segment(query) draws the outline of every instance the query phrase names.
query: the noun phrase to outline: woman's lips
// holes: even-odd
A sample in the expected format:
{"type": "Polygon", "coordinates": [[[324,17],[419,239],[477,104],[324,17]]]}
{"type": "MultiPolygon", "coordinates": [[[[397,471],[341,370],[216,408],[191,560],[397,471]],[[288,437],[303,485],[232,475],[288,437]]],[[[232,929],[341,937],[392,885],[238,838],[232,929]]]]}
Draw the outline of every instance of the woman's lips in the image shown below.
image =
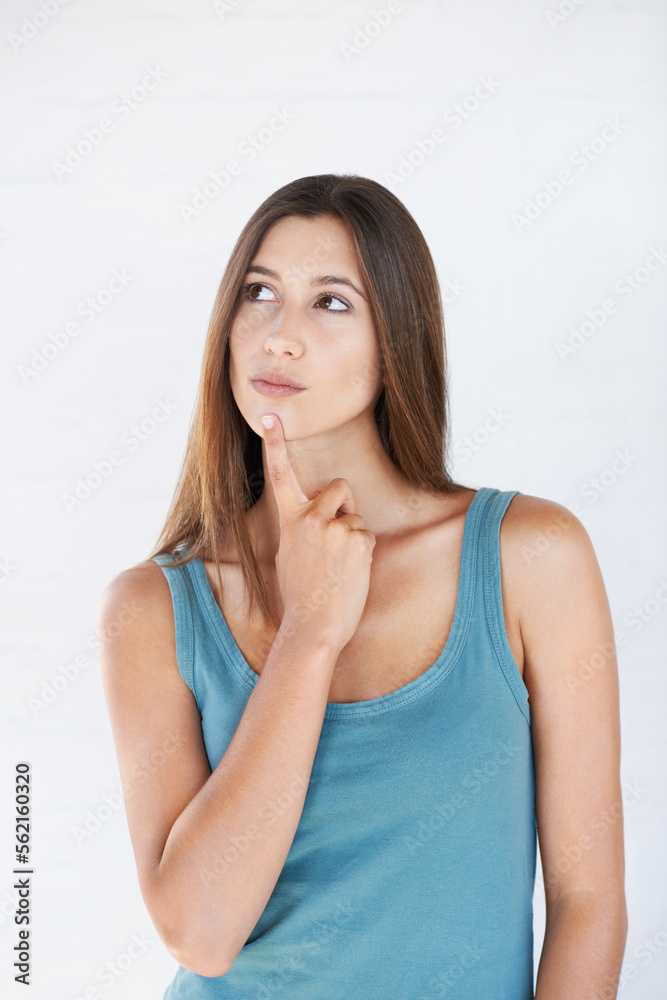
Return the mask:
{"type": "Polygon", "coordinates": [[[260,380],[251,380],[252,387],[259,393],[266,396],[274,396],[272,397],[294,395],[305,390],[287,385],[274,384],[260,380]]]}

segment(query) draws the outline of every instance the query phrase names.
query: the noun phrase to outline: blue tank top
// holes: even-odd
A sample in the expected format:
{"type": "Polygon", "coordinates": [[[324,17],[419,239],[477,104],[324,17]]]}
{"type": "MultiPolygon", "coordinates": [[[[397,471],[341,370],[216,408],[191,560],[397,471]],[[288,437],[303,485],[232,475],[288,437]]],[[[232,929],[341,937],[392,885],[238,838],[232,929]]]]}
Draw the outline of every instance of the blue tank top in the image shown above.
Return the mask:
{"type": "MultiPolygon", "coordinates": [[[[260,918],[230,969],[221,977],[204,977],[180,966],[162,1000],[408,1000],[482,1000],[533,1000],[533,895],[536,855],[533,757],[528,693],[508,644],[502,609],[499,542],[500,521],[515,492],[480,488],[466,512],[454,620],[445,647],[424,674],[386,696],[353,703],[328,703],[301,818],[280,876],[260,918]]],[[[178,668],[201,712],[203,737],[212,771],[229,745],[258,677],[244,658],[213,595],[200,558],[176,569],[163,566],[170,556],[155,556],[167,578],[173,599],[178,668]]]]}

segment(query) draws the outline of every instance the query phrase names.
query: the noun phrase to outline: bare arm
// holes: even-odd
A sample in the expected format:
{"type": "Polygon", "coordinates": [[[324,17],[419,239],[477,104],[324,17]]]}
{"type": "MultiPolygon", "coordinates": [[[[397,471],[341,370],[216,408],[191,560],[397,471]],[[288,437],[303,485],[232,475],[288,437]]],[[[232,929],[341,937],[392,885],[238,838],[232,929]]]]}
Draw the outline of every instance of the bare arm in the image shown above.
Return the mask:
{"type": "Polygon", "coordinates": [[[503,552],[503,590],[517,610],[525,657],[524,678],[529,694],[536,775],[536,813],[547,908],[546,933],[537,975],[536,1000],[610,1000],[616,996],[627,932],[627,918],[624,887],[623,813],[620,779],[619,690],[613,628],[604,584],[590,539],[580,522],[564,506],[521,494],[513,499],[500,529],[503,552]]]}
{"type": "Polygon", "coordinates": [[[181,964],[204,976],[221,976],[228,970],[259,919],[280,875],[301,817],[338,654],[354,634],[367,598],[375,536],[364,528],[346,479],[335,479],[311,502],[302,493],[291,466],[280,421],[276,414],[265,438],[269,479],[280,514],[280,542],[275,562],[284,611],[278,634],[229,745],[212,774],[203,742],[200,714],[195,699],[178,672],[171,593],[161,568],[152,562],[121,574],[106,590],[100,611],[100,628],[113,639],[104,645],[101,659],[104,683],[124,791],[144,757],[171,743],[172,750],[143,784],[140,795],[126,795],[126,809],[143,897],[160,936],[181,964]],[[121,620],[120,607],[134,601],[144,610],[118,629],[109,626],[121,620]],[[266,806],[279,794],[290,801],[277,817],[266,817],[266,806]],[[311,605],[312,594],[327,596],[311,605]]]}
{"type": "Polygon", "coordinates": [[[195,699],[177,671],[171,592],[161,569],[153,563],[121,573],[106,590],[100,610],[100,628],[118,635],[102,644],[102,673],[125,796],[126,810],[142,895],[160,937],[179,963],[204,976],[220,976],[228,970],[262,913],[280,875],[300,819],[319,738],[337,653],[325,644],[302,643],[293,635],[273,646],[229,746],[215,770],[211,772],[202,739],[201,720],[195,699]],[[129,624],[114,628],[126,603],[142,609],[129,624]],[[263,810],[279,795],[283,807],[278,815],[263,810]]]}

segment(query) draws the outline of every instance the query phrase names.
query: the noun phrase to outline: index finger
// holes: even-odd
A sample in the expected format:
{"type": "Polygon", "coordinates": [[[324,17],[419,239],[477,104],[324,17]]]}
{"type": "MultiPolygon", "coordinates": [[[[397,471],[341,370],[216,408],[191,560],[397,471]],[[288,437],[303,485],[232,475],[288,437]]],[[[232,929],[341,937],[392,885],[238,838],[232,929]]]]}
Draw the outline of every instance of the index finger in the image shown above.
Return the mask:
{"type": "Polygon", "coordinates": [[[268,472],[274,491],[279,512],[281,518],[297,509],[299,505],[308,501],[298,483],[287,452],[282,425],[280,420],[276,414],[264,414],[262,418],[262,423],[265,429],[264,436],[266,451],[268,472]],[[264,421],[273,421],[273,426],[269,428],[264,421]]]}

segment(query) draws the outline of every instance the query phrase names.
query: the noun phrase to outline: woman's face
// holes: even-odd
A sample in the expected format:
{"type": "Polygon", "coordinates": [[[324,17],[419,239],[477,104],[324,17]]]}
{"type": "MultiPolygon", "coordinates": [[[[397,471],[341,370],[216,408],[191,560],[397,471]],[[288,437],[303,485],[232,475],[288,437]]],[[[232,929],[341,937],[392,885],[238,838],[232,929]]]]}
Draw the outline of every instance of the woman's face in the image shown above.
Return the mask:
{"type": "Polygon", "coordinates": [[[267,232],[246,275],[230,334],[230,379],[235,400],[245,420],[261,438],[263,431],[261,415],[272,412],[280,416],[286,440],[296,440],[341,427],[363,414],[371,419],[383,386],[376,333],[348,231],[340,221],[330,216],[308,219],[292,216],[281,219],[267,232]],[[251,382],[258,373],[268,371],[290,376],[306,387],[301,391],[283,396],[264,396],[251,382]]]}

